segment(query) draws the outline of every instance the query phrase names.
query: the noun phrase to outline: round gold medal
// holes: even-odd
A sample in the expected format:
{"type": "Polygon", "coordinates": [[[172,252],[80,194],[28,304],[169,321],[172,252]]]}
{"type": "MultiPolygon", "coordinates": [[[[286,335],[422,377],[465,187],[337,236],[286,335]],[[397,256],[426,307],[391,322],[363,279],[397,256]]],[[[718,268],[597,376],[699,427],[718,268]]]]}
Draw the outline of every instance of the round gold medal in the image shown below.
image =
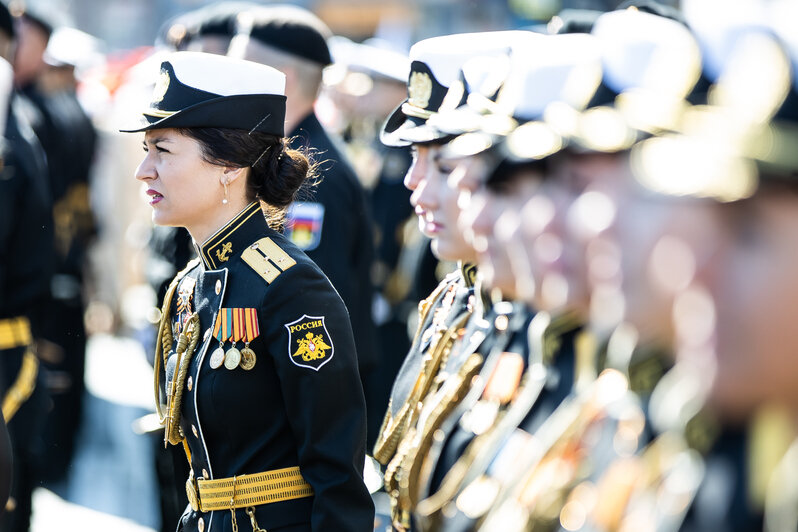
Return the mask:
{"type": "Polygon", "coordinates": [[[224,356],[224,363],[225,367],[229,370],[234,370],[239,364],[241,360],[241,354],[239,350],[235,347],[231,347],[224,356]]]}
{"type": "Polygon", "coordinates": [[[254,351],[248,347],[246,347],[240,351],[241,356],[241,360],[240,364],[243,369],[248,371],[254,368],[257,360],[256,355],[254,351]]]}
{"type": "Polygon", "coordinates": [[[217,369],[221,366],[225,359],[225,353],[222,347],[220,346],[213,351],[210,358],[210,367],[213,369],[217,369]]]}

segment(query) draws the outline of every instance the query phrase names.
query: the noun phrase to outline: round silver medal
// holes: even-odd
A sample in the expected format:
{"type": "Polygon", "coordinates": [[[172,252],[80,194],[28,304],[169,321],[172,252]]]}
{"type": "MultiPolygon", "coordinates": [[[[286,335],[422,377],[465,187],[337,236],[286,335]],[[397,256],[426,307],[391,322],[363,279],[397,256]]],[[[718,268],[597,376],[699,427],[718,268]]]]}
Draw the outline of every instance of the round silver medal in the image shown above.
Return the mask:
{"type": "Polygon", "coordinates": [[[225,359],[225,353],[222,347],[220,346],[213,351],[210,358],[210,365],[212,369],[217,369],[221,366],[225,359]]]}
{"type": "Polygon", "coordinates": [[[239,350],[235,347],[231,347],[227,352],[224,357],[224,363],[225,367],[229,370],[234,370],[239,364],[241,360],[241,354],[239,350]]]}

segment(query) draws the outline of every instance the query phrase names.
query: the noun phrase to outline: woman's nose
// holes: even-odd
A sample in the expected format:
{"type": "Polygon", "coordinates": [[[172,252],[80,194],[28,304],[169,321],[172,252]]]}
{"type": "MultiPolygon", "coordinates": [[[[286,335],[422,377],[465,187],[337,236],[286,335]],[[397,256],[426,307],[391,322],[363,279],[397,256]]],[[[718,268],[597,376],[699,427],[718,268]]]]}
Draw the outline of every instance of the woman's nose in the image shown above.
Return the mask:
{"type": "Polygon", "coordinates": [[[427,163],[426,158],[416,155],[413,160],[413,161],[404,178],[404,186],[411,191],[415,191],[421,182],[426,172],[427,163]]]}
{"type": "Polygon", "coordinates": [[[137,168],[134,175],[136,179],[143,181],[150,179],[155,179],[157,176],[154,165],[151,160],[151,159],[148,153],[137,168]]]}

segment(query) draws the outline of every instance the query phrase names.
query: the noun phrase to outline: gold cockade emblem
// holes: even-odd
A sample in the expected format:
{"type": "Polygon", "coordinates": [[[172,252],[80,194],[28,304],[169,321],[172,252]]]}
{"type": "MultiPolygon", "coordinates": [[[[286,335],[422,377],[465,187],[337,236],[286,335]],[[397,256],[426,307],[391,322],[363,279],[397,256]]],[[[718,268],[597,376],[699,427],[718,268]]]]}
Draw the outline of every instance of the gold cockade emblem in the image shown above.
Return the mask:
{"type": "Polygon", "coordinates": [[[169,86],[170,82],[170,75],[166,70],[162,71],[158,80],[154,88],[153,95],[153,103],[157,103],[163,100],[165,96],[169,86]]]}
{"type": "Polygon", "coordinates": [[[424,109],[428,106],[432,91],[432,81],[429,75],[423,72],[413,72],[411,75],[409,80],[408,91],[409,96],[408,101],[411,105],[424,109]]]}

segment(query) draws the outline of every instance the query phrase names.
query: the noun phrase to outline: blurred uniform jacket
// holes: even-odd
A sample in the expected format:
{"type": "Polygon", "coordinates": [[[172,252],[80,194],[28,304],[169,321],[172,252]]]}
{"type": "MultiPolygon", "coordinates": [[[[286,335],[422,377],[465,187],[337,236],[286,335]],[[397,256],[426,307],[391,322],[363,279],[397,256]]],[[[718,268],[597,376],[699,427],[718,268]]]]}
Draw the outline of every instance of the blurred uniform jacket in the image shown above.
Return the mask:
{"type": "Polygon", "coordinates": [[[6,140],[2,141],[2,168],[0,172],[0,319],[29,315],[36,303],[44,297],[48,290],[53,267],[53,229],[50,188],[47,179],[43,153],[30,128],[16,116],[13,103],[6,126],[6,140]]]}
{"type": "Polygon", "coordinates": [[[0,166],[0,321],[6,331],[0,341],[0,390],[4,399],[4,409],[13,451],[12,496],[18,502],[15,510],[4,514],[0,526],[5,530],[28,530],[31,494],[37,482],[38,468],[44,453],[41,438],[48,399],[43,386],[44,380],[30,346],[30,331],[23,334],[18,330],[6,336],[11,318],[27,318],[35,336],[40,324],[41,307],[48,295],[54,263],[52,206],[43,153],[28,125],[14,112],[18,110],[12,102],[6,125],[5,139],[0,139],[0,152],[2,159],[0,166]]]}
{"type": "Polygon", "coordinates": [[[385,466],[394,458],[402,438],[414,427],[417,420],[415,414],[426,393],[433,385],[440,361],[440,353],[458,337],[457,332],[470,317],[473,307],[474,282],[477,270],[471,265],[465,265],[446,277],[429,297],[419,303],[418,326],[410,348],[394,381],[388,405],[373,452],[375,458],[385,466]]]}
{"type": "MultiPolygon", "coordinates": [[[[174,317],[181,297],[184,310],[199,315],[200,337],[188,368],[180,424],[191,454],[191,467],[195,478],[217,479],[299,466],[303,478],[313,487],[314,496],[255,506],[258,525],[267,531],[290,525],[313,531],[371,531],[375,509],[362,479],[365,456],[365,408],[351,330],[344,305],[320,269],[286,237],[269,228],[258,203],[252,203],[198,249],[201,261],[193,262],[178,284],[170,316],[174,317]],[[212,352],[220,345],[213,330],[224,309],[256,309],[259,334],[249,346],[258,356],[253,369],[211,367],[212,352]],[[317,332],[323,339],[321,356],[308,362],[299,353],[308,330],[317,332]],[[266,271],[275,272],[277,277],[263,276],[266,271]],[[288,328],[299,323],[299,333],[288,328]]],[[[177,530],[213,532],[231,531],[231,511],[199,512],[188,507],[177,530]]],[[[236,513],[239,526],[249,531],[249,518],[242,507],[236,513]]],[[[166,353],[166,386],[174,374],[174,361],[170,365],[166,353]]]]}
{"type": "Polygon", "coordinates": [[[371,281],[371,269],[374,251],[372,220],[367,208],[365,193],[353,170],[321,125],[315,115],[311,112],[288,137],[298,136],[297,144],[310,148],[314,160],[320,163],[321,181],[306,202],[295,203],[289,212],[286,233],[324,272],[340,295],[349,311],[361,372],[365,374],[377,364],[374,327],[371,312],[373,289],[371,281]]]}
{"type": "Polygon", "coordinates": [[[58,261],[57,272],[74,277],[78,282],[82,277],[83,262],[89,240],[95,232],[94,221],[89,204],[88,180],[96,142],[96,132],[73,92],[64,90],[53,93],[43,93],[32,85],[23,89],[25,97],[35,110],[29,108],[28,112],[35,132],[46,154],[53,200],[56,246],[58,261]]]}

